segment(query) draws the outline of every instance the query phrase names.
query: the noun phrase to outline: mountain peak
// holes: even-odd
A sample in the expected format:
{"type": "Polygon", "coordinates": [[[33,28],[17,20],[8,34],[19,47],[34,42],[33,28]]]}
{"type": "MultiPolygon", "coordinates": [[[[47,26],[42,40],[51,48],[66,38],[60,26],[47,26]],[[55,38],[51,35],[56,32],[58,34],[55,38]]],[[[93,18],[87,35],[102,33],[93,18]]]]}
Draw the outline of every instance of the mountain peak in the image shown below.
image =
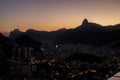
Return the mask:
{"type": "Polygon", "coordinates": [[[9,38],[14,39],[20,37],[23,33],[18,29],[14,29],[14,30],[10,32],[9,38]]]}
{"type": "Polygon", "coordinates": [[[20,32],[21,31],[17,28],[12,31],[16,32],[20,32]]]}
{"type": "Polygon", "coordinates": [[[82,25],[84,25],[88,24],[88,20],[85,18],[82,23],[82,25]]]}
{"type": "Polygon", "coordinates": [[[62,29],[58,29],[57,31],[66,31],[68,29],[64,28],[60,28],[62,29]]]}

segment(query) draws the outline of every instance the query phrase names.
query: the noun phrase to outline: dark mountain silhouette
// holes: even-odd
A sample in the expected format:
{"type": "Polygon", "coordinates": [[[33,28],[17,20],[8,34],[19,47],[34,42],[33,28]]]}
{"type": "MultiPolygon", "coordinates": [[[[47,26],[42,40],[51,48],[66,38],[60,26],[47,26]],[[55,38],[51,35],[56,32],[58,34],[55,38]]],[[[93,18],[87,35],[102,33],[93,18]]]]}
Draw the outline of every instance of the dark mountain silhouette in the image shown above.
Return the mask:
{"type": "Polygon", "coordinates": [[[83,21],[82,26],[83,24],[83,26],[88,24],[89,23],[87,19],[85,18],[83,21]]]}
{"type": "Polygon", "coordinates": [[[5,43],[9,43],[11,40],[7,37],[5,37],[1,32],[0,35],[0,43],[5,44],[5,43]]]}
{"type": "Polygon", "coordinates": [[[38,42],[34,40],[28,36],[24,34],[22,36],[16,39],[15,40],[16,44],[20,46],[24,46],[28,47],[39,48],[41,46],[41,42],[38,42]]]}
{"type": "Polygon", "coordinates": [[[10,37],[8,37],[12,39],[19,38],[21,35],[22,37],[23,32],[19,31],[19,29],[14,29],[14,30],[10,32],[10,37]]]}
{"type": "MultiPolygon", "coordinates": [[[[112,26],[104,26],[94,23],[88,22],[88,20],[86,19],[84,19],[82,25],[79,26],[73,29],[65,29],[65,28],[55,31],[48,32],[46,31],[38,31],[31,29],[30,29],[23,33],[24,32],[18,32],[21,33],[17,36],[21,36],[21,34],[23,34],[27,35],[33,39],[37,40],[38,41],[48,41],[54,43],[76,43],[87,44],[98,45],[96,46],[101,45],[106,45],[114,43],[117,41],[118,43],[120,40],[120,24],[119,24],[112,26]]],[[[10,37],[14,38],[15,40],[16,36],[16,32],[15,30],[11,32],[10,37]]]]}
{"type": "MultiPolygon", "coordinates": [[[[17,39],[11,39],[7,37],[5,37],[1,32],[0,35],[0,45],[2,45],[5,59],[6,59],[10,58],[12,53],[10,52],[12,52],[12,48],[17,45],[18,46],[31,47],[35,49],[38,49],[38,51],[42,43],[40,42],[35,41],[35,40],[30,37],[26,35],[21,32],[19,33],[21,33],[20,36],[21,37],[16,38],[16,34],[11,33],[13,34],[11,35],[15,35],[15,38],[17,39]],[[24,35],[21,35],[22,34],[24,35]]],[[[16,31],[14,32],[16,33],[16,31]]],[[[18,34],[18,36],[19,36],[19,35],[18,34]]]]}
{"type": "Polygon", "coordinates": [[[4,56],[4,60],[8,59],[9,57],[10,59],[12,47],[14,46],[14,42],[9,38],[4,36],[4,35],[0,33],[0,44],[2,45],[4,56]]]}
{"type": "Polygon", "coordinates": [[[0,33],[0,43],[3,43],[6,38],[1,34],[3,33],[0,33]]]}

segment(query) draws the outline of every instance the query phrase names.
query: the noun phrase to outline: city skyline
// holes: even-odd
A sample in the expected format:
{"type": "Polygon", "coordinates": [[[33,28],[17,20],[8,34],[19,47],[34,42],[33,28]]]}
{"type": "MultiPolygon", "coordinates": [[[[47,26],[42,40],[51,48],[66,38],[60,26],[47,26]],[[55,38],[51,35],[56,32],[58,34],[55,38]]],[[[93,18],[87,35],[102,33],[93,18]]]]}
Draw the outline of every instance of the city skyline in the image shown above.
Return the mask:
{"type": "Polygon", "coordinates": [[[120,4],[119,6],[120,1],[118,0],[79,0],[40,0],[34,0],[36,1],[30,0],[25,0],[27,1],[21,0],[1,0],[0,3],[0,32],[6,33],[16,28],[18,28],[22,31],[26,31],[28,29],[34,29],[38,30],[51,31],[56,30],[62,28],[74,28],[79,25],[81,25],[83,19],[86,18],[91,22],[94,22],[105,26],[108,25],[112,25],[120,23],[120,15],[119,17],[120,10],[119,12],[120,4]]]}

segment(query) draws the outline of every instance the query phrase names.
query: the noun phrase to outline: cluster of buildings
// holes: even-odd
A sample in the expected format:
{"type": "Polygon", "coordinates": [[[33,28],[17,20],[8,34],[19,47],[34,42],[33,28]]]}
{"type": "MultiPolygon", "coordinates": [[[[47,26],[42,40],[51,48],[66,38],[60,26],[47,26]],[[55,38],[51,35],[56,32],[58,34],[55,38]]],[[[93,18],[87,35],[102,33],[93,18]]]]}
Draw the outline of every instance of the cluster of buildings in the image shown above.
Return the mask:
{"type": "Polygon", "coordinates": [[[108,46],[104,46],[98,47],[90,45],[75,44],[59,44],[57,45],[52,44],[48,45],[45,46],[44,44],[42,47],[45,51],[43,52],[47,55],[47,59],[54,59],[58,60],[59,58],[64,59],[65,59],[72,55],[77,53],[82,54],[90,54],[100,56],[107,56],[117,53],[117,51],[113,49],[108,46]]]}
{"type": "MultiPolygon", "coordinates": [[[[42,62],[46,61],[48,62],[44,62],[48,65],[49,68],[54,67],[53,64],[60,64],[59,62],[66,64],[68,70],[71,64],[71,66],[75,65],[81,67],[79,66],[84,66],[89,70],[96,69],[96,66],[103,67],[103,63],[98,64],[94,63],[82,62],[74,61],[76,60],[71,61],[70,65],[68,66],[67,65],[68,63],[64,63],[65,60],[70,56],[76,53],[83,54],[90,54],[100,56],[104,56],[113,55],[117,52],[109,47],[94,47],[90,45],[74,44],[62,44],[54,45],[56,44],[45,45],[43,44],[40,49],[44,51],[42,52],[41,52],[38,50],[30,47],[20,46],[15,45],[11,47],[11,50],[9,58],[6,59],[6,60],[8,67],[9,65],[7,74],[9,75],[6,80],[12,80],[16,78],[20,79],[24,79],[26,77],[34,75],[37,71],[43,74],[39,69],[38,71],[38,65],[40,61],[39,62],[40,58],[42,62]],[[44,58],[43,56],[42,54],[44,54],[44,58]]],[[[4,57],[4,53],[2,45],[0,43],[0,62],[1,64],[4,57]]],[[[74,68],[71,68],[71,72],[75,73],[74,72],[74,68]]],[[[63,65],[59,65],[59,67],[63,67],[63,65]]],[[[41,64],[40,64],[40,65],[44,66],[41,64]]],[[[79,69],[75,70],[78,71],[78,70],[79,69]]],[[[104,60],[103,62],[105,62],[104,60]]],[[[96,73],[95,71],[94,73],[96,73]]],[[[39,75],[38,73],[37,75],[39,75]]],[[[9,52],[8,53],[9,55],[9,52]]],[[[67,72],[66,73],[67,75],[67,72]]]]}
{"type": "Polygon", "coordinates": [[[17,77],[19,78],[20,76],[20,78],[26,76],[31,76],[35,71],[36,73],[36,64],[33,64],[32,52],[33,48],[27,47],[25,47],[21,46],[23,47],[15,46],[12,48],[12,53],[10,58],[7,60],[9,67],[9,72],[10,76],[9,74],[10,77],[8,78],[17,77]]]}
{"type": "Polygon", "coordinates": [[[37,65],[40,61],[39,62],[39,57],[41,56],[40,52],[41,53],[40,49],[36,49],[31,47],[21,46],[17,46],[19,45],[13,44],[14,43],[8,44],[7,42],[5,43],[0,43],[0,78],[2,78],[6,80],[24,80],[24,78],[33,76],[33,74],[34,76],[37,70],[37,65]]]}

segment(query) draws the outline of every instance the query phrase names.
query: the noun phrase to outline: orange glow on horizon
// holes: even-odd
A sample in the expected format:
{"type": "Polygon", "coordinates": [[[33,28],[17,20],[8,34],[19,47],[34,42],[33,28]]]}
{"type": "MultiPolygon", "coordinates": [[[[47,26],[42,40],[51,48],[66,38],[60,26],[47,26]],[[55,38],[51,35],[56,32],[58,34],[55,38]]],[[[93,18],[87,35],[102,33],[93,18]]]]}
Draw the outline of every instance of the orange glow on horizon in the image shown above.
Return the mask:
{"type": "MultiPolygon", "coordinates": [[[[77,21],[76,20],[76,24],[75,21],[73,25],[71,21],[71,23],[67,22],[70,24],[62,23],[64,24],[61,24],[57,22],[55,23],[57,24],[51,24],[40,26],[42,25],[38,23],[34,24],[21,24],[23,25],[19,24],[7,25],[4,26],[8,28],[6,29],[2,29],[2,26],[1,28],[1,32],[6,33],[11,31],[17,28],[21,31],[25,32],[26,30],[31,29],[37,30],[40,31],[53,31],[63,28],[70,29],[71,28],[75,28],[80,25],[81,25],[82,21],[81,19],[81,22],[77,21]]],[[[110,21],[106,22],[108,21],[105,22],[100,20],[101,19],[95,19],[97,20],[92,21],[94,20],[88,21],[91,22],[95,23],[105,26],[119,24],[119,21],[114,20],[110,21]]]]}
{"type": "Polygon", "coordinates": [[[119,11],[120,5],[119,6],[120,0],[81,0],[39,0],[35,1],[31,0],[22,0],[18,1],[14,0],[14,1],[7,0],[3,0],[1,1],[0,2],[0,13],[1,11],[0,18],[0,32],[9,32],[16,28],[20,29],[21,31],[25,31],[29,29],[41,30],[48,31],[53,31],[61,28],[65,28],[69,29],[70,28],[74,28],[80,25],[81,25],[82,21],[84,18],[88,18],[89,22],[92,22],[97,23],[104,26],[109,25],[114,25],[120,23],[120,9],[119,11]]]}

